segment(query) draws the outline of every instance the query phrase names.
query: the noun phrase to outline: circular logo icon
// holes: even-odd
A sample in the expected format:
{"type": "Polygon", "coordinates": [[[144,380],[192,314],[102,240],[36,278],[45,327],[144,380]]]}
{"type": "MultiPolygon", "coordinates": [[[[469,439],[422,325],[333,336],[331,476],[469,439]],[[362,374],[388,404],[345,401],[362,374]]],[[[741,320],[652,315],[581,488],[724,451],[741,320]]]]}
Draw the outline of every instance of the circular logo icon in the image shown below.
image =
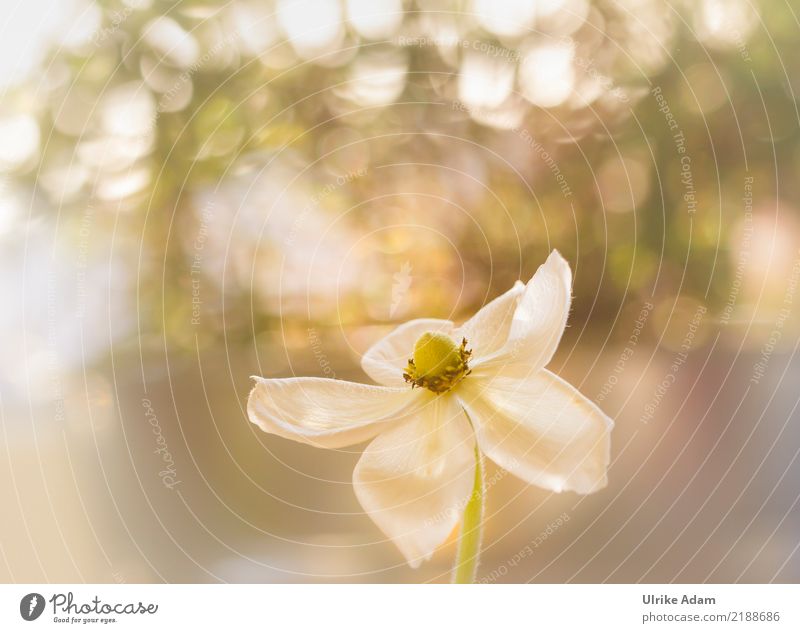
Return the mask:
{"type": "Polygon", "coordinates": [[[40,593],[30,593],[23,597],[20,603],[20,614],[23,619],[27,621],[31,621],[35,620],[43,613],[45,606],[45,599],[40,593]]]}

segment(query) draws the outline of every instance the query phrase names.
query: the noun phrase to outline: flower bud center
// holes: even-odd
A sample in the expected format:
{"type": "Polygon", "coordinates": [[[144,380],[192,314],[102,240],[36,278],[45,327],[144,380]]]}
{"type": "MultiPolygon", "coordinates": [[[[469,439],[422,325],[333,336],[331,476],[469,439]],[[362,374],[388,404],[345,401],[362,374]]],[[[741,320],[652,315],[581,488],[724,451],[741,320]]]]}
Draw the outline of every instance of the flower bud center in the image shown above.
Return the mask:
{"type": "Polygon", "coordinates": [[[414,387],[424,387],[436,393],[443,393],[450,390],[470,372],[467,362],[471,354],[471,350],[466,349],[467,342],[465,338],[459,347],[449,336],[436,332],[425,332],[415,343],[413,353],[403,376],[414,387]]]}
{"type": "Polygon", "coordinates": [[[440,375],[449,367],[456,368],[460,361],[459,348],[453,340],[444,334],[431,332],[427,332],[418,339],[414,346],[413,359],[418,375],[433,378],[440,375]]]}

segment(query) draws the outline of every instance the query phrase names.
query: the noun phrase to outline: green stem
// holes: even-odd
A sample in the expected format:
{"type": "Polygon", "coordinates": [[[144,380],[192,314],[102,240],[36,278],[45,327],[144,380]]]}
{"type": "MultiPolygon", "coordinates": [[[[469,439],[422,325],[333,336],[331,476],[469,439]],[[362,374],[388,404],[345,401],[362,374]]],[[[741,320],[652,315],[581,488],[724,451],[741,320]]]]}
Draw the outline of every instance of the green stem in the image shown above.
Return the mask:
{"type": "Polygon", "coordinates": [[[468,584],[475,582],[481,544],[481,535],[483,508],[483,470],[480,452],[476,443],[475,452],[476,462],[474,484],[473,490],[465,509],[459,539],[457,556],[454,570],[453,583],[468,584]]]}

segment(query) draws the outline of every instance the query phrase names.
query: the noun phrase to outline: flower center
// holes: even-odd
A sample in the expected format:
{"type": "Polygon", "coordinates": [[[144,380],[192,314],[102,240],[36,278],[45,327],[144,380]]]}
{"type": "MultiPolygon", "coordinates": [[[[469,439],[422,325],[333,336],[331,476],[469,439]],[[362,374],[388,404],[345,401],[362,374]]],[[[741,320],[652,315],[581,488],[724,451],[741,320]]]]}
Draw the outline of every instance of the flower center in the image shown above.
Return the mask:
{"type": "Polygon", "coordinates": [[[443,334],[434,332],[425,332],[416,342],[414,346],[413,358],[409,360],[406,370],[403,375],[404,379],[415,387],[424,387],[438,394],[449,391],[469,373],[468,361],[473,350],[467,350],[467,340],[463,338],[460,347],[449,337],[443,334]]]}

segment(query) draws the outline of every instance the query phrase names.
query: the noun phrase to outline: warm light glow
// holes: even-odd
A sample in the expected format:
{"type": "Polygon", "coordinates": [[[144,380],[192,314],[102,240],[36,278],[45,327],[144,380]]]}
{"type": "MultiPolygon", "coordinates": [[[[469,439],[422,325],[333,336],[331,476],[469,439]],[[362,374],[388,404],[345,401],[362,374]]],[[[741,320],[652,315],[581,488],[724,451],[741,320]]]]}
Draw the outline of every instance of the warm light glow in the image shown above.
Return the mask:
{"type": "Polygon", "coordinates": [[[515,70],[511,63],[503,60],[490,58],[483,54],[470,52],[465,56],[460,69],[458,88],[460,100],[468,106],[476,108],[496,108],[507,99],[513,88],[514,74],[515,70]]]}
{"type": "Polygon", "coordinates": [[[108,201],[121,200],[138,192],[148,185],[151,179],[149,170],[146,166],[141,166],[115,174],[108,174],[99,182],[96,190],[96,194],[99,199],[108,201]]]}
{"type": "Polygon", "coordinates": [[[148,88],[139,82],[130,82],[114,87],[104,95],[100,108],[103,130],[110,134],[126,137],[140,137],[150,133],[155,124],[156,110],[155,102],[148,88]]]}
{"type": "Polygon", "coordinates": [[[153,48],[167,63],[184,68],[189,67],[198,60],[200,52],[199,45],[193,36],[182,28],[175,20],[167,17],[158,17],[148,23],[143,30],[143,40],[153,48]]]}
{"type": "Polygon", "coordinates": [[[496,35],[505,36],[517,36],[529,33],[536,14],[537,2],[533,0],[506,0],[502,3],[495,0],[473,0],[473,9],[479,22],[482,26],[496,35]]]}
{"type": "Polygon", "coordinates": [[[696,6],[697,16],[696,22],[700,37],[709,44],[721,46],[741,46],[755,27],[758,16],[756,11],[748,0],[705,0],[696,6]]]}
{"type": "Polygon", "coordinates": [[[531,103],[543,107],[551,107],[559,105],[569,97],[574,85],[575,74],[573,66],[573,47],[560,43],[538,45],[529,51],[523,58],[520,69],[520,81],[523,94],[531,103]]]}
{"type": "Polygon", "coordinates": [[[22,165],[38,152],[40,140],[40,132],[37,122],[32,116],[24,114],[13,116],[0,120],[0,138],[2,142],[0,146],[0,170],[10,171],[22,165]]]}
{"type": "Polygon", "coordinates": [[[342,33],[341,28],[342,15],[339,3],[335,0],[279,0],[277,6],[277,17],[291,44],[297,53],[306,58],[310,58],[332,50],[339,41],[342,33]]]}
{"type": "Polygon", "coordinates": [[[250,53],[256,55],[260,54],[275,42],[278,30],[275,24],[271,7],[267,3],[237,2],[231,6],[230,14],[241,48],[250,53]]]}
{"type": "Polygon", "coordinates": [[[77,48],[91,41],[92,37],[100,29],[102,21],[102,11],[95,2],[83,0],[73,0],[65,3],[71,12],[70,18],[71,24],[68,28],[59,30],[59,44],[67,48],[77,48]]]}
{"type": "Polygon", "coordinates": [[[0,236],[7,235],[16,226],[16,222],[21,214],[20,203],[18,196],[14,192],[6,191],[0,191],[0,236]]]}
{"type": "Polygon", "coordinates": [[[365,38],[374,39],[388,38],[392,35],[402,20],[403,16],[402,0],[347,0],[347,14],[349,22],[357,32],[365,38]]]}
{"type": "Polygon", "coordinates": [[[5,22],[0,39],[0,87],[12,86],[28,77],[43,61],[51,43],[57,35],[59,21],[64,19],[68,8],[67,3],[61,3],[55,0],[32,0],[21,3],[7,3],[3,10],[2,21],[5,22]],[[13,28],[9,28],[9,23],[13,23],[13,28]]]}
{"type": "Polygon", "coordinates": [[[377,106],[392,103],[404,89],[407,69],[407,62],[402,52],[388,50],[381,52],[377,51],[367,55],[363,55],[354,62],[350,72],[350,80],[344,93],[346,97],[359,104],[366,106],[377,106]]]}

